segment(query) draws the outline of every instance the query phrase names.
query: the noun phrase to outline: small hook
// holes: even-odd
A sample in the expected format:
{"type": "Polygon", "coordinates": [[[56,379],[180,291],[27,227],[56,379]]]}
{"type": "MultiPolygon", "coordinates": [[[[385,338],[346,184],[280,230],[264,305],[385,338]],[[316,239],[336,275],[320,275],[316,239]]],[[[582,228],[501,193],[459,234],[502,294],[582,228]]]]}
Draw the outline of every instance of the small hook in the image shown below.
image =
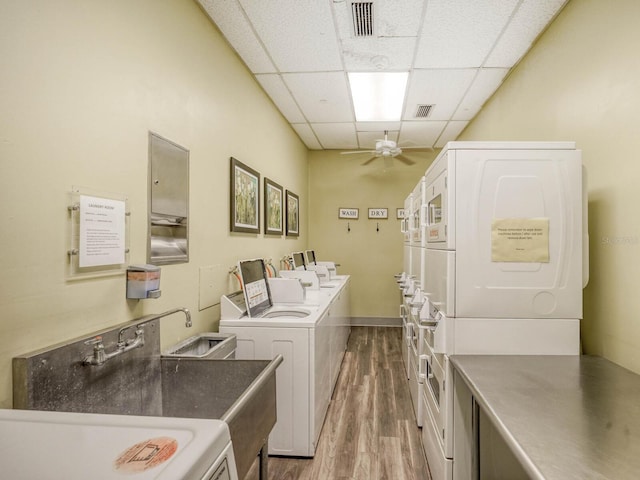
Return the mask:
{"type": "Polygon", "coordinates": [[[379,232],[380,228],[379,230],[379,224],[377,221],[376,226],[376,232],[379,232]]]}
{"type": "Polygon", "coordinates": [[[351,230],[350,228],[350,224],[348,221],[347,228],[348,234],[351,230]]]}

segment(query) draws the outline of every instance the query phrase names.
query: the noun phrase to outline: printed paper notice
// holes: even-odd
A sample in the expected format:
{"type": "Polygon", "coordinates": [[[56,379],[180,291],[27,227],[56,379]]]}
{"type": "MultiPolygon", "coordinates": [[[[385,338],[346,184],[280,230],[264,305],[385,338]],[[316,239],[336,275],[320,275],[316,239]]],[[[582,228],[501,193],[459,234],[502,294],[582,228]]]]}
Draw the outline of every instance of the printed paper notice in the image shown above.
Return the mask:
{"type": "Polygon", "coordinates": [[[125,262],[125,202],[109,199],[87,196],[80,196],[80,214],[79,267],[87,267],[122,264],[125,262]]]}
{"type": "Polygon", "coordinates": [[[495,218],[492,223],[492,262],[512,262],[549,263],[549,218],[495,218]]]}
{"type": "Polygon", "coordinates": [[[264,279],[252,282],[245,285],[248,301],[249,299],[249,308],[252,308],[266,301],[269,299],[266,282],[264,279]]]}

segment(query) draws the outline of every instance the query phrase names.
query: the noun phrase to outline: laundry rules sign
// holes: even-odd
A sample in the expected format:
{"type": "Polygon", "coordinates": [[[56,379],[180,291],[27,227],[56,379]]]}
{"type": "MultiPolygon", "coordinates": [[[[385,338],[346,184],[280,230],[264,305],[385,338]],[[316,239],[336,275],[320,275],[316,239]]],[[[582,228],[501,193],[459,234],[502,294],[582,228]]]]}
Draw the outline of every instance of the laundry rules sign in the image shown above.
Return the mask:
{"type": "Polygon", "coordinates": [[[514,262],[549,263],[549,218],[494,218],[492,222],[492,262],[514,262]]]}
{"type": "Polygon", "coordinates": [[[81,195],[80,200],[80,212],[79,267],[88,267],[123,264],[125,260],[125,202],[111,199],[81,195]]]}

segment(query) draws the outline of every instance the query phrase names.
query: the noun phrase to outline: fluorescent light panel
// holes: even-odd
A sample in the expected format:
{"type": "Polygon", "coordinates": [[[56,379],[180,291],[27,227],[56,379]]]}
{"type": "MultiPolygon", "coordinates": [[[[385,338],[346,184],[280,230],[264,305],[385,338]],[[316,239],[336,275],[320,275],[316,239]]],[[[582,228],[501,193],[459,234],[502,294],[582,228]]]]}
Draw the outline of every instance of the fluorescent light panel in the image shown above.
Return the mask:
{"type": "Polygon", "coordinates": [[[401,118],[408,76],[408,72],[377,72],[373,73],[363,72],[352,72],[348,74],[355,113],[356,121],[399,121],[401,118]]]}

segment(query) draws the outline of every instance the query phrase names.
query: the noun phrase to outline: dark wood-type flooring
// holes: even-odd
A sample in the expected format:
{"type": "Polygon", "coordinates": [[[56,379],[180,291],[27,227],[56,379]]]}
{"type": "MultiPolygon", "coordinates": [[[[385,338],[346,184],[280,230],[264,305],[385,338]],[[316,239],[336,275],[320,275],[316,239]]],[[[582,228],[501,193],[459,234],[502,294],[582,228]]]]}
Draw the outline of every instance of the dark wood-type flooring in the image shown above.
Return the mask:
{"type": "MultiPolygon", "coordinates": [[[[353,327],[339,377],[320,437],[315,457],[311,459],[269,457],[268,464],[269,480],[346,480],[351,479],[374,480],[430,480],[427,464],[420,440],[420,431],[417,427],[401,356],[402,337],[400,328],[353,327]]],[[[258,480],[258,462],[256,461],[247,476],[247,480],[258,480]]]]}

